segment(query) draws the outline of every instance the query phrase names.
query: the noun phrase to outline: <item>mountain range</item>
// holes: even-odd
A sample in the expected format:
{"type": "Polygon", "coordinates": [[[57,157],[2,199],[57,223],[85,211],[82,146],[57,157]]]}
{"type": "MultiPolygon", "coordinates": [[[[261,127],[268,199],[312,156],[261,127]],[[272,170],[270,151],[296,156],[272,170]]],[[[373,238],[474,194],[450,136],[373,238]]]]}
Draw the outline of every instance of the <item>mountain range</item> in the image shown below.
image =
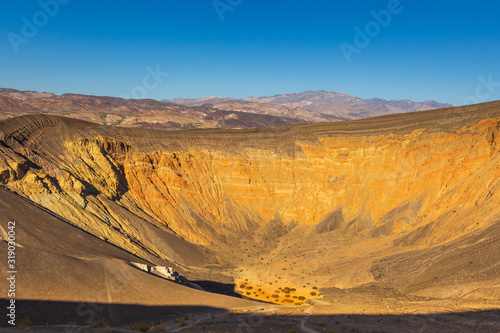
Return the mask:
{"type": "Polygon", "coordinates": [[[243,99],[236,99],[231,97],[225,98],[215,96],[196,99],[187,99],[179,98],[171,100],[170,102],[185,105],[202,105],[206,104],[225,105],[239,105],[235,102],[243,103],[248,102],[261,103],[284,106],[292,110],[297,109],[312,111],[322,114],[333,115],[340,118],[353,119],[358,119],[381,115],[408,112],[420,111],[441,108],[451,107],[454,105],[432,101],[416,102],[409,100],[387,100],[378,98],[364,99],[344,93],[340,93],[322,90],[316,91],[309,90],[301,93],[283,94],[267,97],[250,97],[243,99]]]}
{"type": "Polygon", "coordinates": [[[0,120],[22,115],[38,113],[57,115],[83,120],[105,125],[171,130],[212,128],[235,129],[339,121],[367,118],[380,115],[409,112],[438,108],[451,107],[451,105],[430,101],[419,103],[408,100],[404,100],[362,99],[342,93],[322,91],[309,91],[298,94],[277,95],[272,97],[251,97],[241,100],[230,98],[211,97],[196,99],[179,99],[158,101],[150,99],[135,100],[112,97],[75,94],[58,95],[46,92],[24,91],[0,88],[0,120]]]}

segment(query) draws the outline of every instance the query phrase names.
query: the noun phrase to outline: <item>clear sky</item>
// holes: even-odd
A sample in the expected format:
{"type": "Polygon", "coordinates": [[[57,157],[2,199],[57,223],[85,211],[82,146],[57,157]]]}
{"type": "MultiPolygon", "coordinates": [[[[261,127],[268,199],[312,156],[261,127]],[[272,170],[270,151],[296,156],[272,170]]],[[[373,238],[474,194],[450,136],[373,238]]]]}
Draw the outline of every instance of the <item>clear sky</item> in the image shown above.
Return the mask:
{"type": "Polygon", "coordinates": [[[98,95],[144,97],[159,99],[182,97],[191,98],[216,95],[237,97],[264,96],[310,90],[328,90],[344,92],[364,98],[409,99],[420,101],[433,99],[458,105],[468,101],[487,101],[500,99],[500,3],[496,1],[441,1],[431,0],[351,1],[313,0],[306,1],[274,0],[164,0],[158,1],[27,0],[23,1],[3,1],[0,13],[0,87],[53,92],[60,94],[68,92],[98,95]],[[380,14],[377,22],[372,11],[380,14]],[[151,77],[148,72],[161,72],[151,77]]]}

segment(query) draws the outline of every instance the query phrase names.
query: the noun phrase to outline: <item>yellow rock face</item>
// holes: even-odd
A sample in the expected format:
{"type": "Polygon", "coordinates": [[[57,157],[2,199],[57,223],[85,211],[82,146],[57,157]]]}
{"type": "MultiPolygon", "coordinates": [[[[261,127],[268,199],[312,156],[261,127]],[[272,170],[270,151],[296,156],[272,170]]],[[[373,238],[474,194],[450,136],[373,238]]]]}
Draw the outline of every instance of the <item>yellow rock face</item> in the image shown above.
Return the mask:
{"type": "Polygon", "coordinates": [[[206,231],[221,233],[226,229],[246,231],[252,227],[251,221],[259,223],[271,221],[277,213],[285,224],[292,222],[311,225],[318,224],[332,212],[341,211],[343,222],[335,228],[344,228],[362,214],[372,221],[372,225],[357,225],[358,231],[390,223],[383,232],[397,233],[410,230],[418,223],[430,222],[453,209],[466,210],[484,199],[499,179],[499,169],[490,170],[498,163],[497,148],[491,134],[498,130],[498,121],[488,120],[467,129],[462,129],[453,133],[430,133],[420,130],[403,135],[385,135],[362,137],[320,137],[316,143],[296,141],[298,149],[293,155],[278,153],[272,149],[243,148],[236,152],[188,146],[187,151],[143,153],[138,151],[124,157],[123,172],[131,193],[139,202],[140,206],[151,211],[160,220],[168,224],[175,232],[192,241],[206,243],[210,241],[206,231]],[[412,206],[402,214],[386,215],[397,208],[407,205],[412,206]]]}

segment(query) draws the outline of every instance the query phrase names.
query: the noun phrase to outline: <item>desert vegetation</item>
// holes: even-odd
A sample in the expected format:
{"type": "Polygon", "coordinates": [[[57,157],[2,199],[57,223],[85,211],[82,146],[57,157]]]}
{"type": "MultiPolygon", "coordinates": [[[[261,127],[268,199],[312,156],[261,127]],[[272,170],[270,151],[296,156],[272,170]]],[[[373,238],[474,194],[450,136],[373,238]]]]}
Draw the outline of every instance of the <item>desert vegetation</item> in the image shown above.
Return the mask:
{"type": "Polygon", "coordinates": [[[294,287],[289,284],[282,282],[272,284],[259,282],[255,283],[247,280],[237,282],[236,292],[247,298],[283,305],[304,305],[308,299],[321,298],[322,294],[315,291],[318,287],[311,288],[305,287],[294,287]]]}

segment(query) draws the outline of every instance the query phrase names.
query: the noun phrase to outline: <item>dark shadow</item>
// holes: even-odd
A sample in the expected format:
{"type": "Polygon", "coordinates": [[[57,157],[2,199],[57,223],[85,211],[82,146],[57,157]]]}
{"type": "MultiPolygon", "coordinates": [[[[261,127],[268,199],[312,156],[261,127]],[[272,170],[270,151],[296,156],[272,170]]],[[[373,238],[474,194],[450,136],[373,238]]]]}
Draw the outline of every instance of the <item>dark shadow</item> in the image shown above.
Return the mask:
{"type": "Polygon", "coordinates": [[[205,291],[225,295],[240,298],[246,298],[256,302],[268,304],[272,304],[271,302],[267,302],[263,300],[259,300],[245,297],[241,294],[235,291],[235,284],[229,284],[212,281],[206,280],[201,280],[199,281],[191,281],[202,287],[205,291]]]}
{"type": "MultiPolygon", "coordinates": [[[[362,315],[358,314],[310,315],[298,311],[292,315],[283,315],[282,312],[289,312],[295,308],[283,306],[274,309],[272,314],[265,314],[242,312],[229,312],[221,308],[202,306],[151,306],[116,304],[103,304],[68,302],[34,301],[21,301],[16,301],[16,317],[18,326],[27,325],[32,332],[42,331],[47,332],[88,332],[95,331],[95,327],[121,327],[125,329],[139,330],[139,324],[162,327],[168,331],[185,328],[188,332],[234,332],[238,331],[249,332],[379,332],[500,332],[500,310],[493,310],[417,315],[362,315]]],[[[9,300],[1,299],[0,304],[1,309],[6,309],[9,300]]],[[[7,322],[3,318],[0,326],[7,327],[7,322]]],[[[114,330],[104,329],[110,333],[114,330]]],[[[11,331],[4,328],[0,331],[11,331]]]]}
{"type": "Polygon", "coordinates": [[[205,291],[215,293],[221,294],[229,296],[241,298],[242,297],[240,293],[235,292],[235,285],[233,284],[221,283],[213,281],[206,280],[203,280],[199,281],[192,281],[204,289],[205,291]]]}
{"type": "MultiPolygon", "coordinates": [[[[222,313],[226,311],[224,310],[211,307],[195,306],[148,306],[129,304],[113,304],[74,302],[38,301],[24,300],[16,300],[16,322],[21,325],[29,321],[29,326],[42,325],[70,325],[102,324],[112,326],[117,326],[140,322],[161,321],[172,320],[186,316],[202,313],[222,313]]],[[[0,306],[3,310],[0,326],[5,327],[9,327],[7,313],[8,300],[0,299],[0,306]]]]}

